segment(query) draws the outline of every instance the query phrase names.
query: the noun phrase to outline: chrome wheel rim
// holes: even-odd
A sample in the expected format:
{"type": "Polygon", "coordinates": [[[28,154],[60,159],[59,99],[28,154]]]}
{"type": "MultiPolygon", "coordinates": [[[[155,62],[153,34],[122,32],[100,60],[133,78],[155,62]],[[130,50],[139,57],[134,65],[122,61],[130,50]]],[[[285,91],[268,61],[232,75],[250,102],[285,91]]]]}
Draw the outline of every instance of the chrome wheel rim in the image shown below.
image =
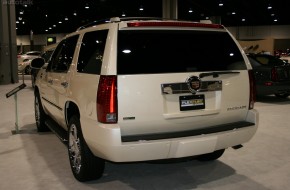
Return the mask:
{"type": "Polygon", "coordinates": [[[40,113],[39,102],[37,97],[35,97],[35,118],[37,126],[41,125],[40,124],[40,113]]]}
{"type": "Polygon", "coordinates": [[[80,140],[78,136],[78,133],[77,128],[75,124],[72,124],[70,128],[69,135],[69,150],[70,158],[73,170],[74,170],[74,172],[78,174],[80,172],[81,166],[81,155],[80,140]]]}

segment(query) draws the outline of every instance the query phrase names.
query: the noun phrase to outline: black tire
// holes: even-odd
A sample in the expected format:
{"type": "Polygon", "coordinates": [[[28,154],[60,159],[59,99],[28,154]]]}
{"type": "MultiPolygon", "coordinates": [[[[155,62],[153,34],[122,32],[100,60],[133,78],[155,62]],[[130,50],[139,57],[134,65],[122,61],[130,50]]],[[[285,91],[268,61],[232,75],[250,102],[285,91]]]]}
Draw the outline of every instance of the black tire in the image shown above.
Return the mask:
{"type": "Polygon", "coordinates": [[[49,128],[45,125],[45,121],[47,117],[47,116],[44,111],[42,106],[39,93],[36,93],[35,96],[34,106],[35,110],[35,116],[36,124],[38,132],[44,132],[49,131],[49,128]]]}
{"type": "Polygon", "coordinates": [[[222,150],[218,150],[211,153],[200,155],[197,157],[197,160],[202,161],[211,161],[216,160],[222,156],[225,150],[226,149],[220,149],[222,150]]]}
{"type": "Polygon", "coordinates": [[[68,135],[68,151],[71,168],[72,171],[74,176],[77,180],[81,182],[98,179],[103,175],[105,165],[105,161],[104,160],[93,155],[86,143],[84,139],[82,133],[79,118],[75,115],[70,118],[69,122],[68,135]]]}
{"type": "Polygon", "coordinates": [[[287,98],[290,94],[288,93],[278,93],[274,95],[277,97],[280,98],[287,98]]]}
{"type": "Polygon", "coordinates": [[[30,66],[26,66],[24,70],[24,73],[27,75],[31,73],[31,67],[30,66]]]}
{"type": "Polygon", "coordinates": [[[32,87],[35,88],[35,77],[33,73],[31,75],[31,79],[32,87]]]}

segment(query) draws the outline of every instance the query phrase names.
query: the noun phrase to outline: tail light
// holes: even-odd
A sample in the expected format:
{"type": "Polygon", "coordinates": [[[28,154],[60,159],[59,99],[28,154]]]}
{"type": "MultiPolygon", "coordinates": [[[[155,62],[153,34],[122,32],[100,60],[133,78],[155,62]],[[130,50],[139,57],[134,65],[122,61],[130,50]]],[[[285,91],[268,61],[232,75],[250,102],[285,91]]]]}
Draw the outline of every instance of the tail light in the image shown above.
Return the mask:
{"type": "Polygon", "coordinates": [[[278,75],[277,68],[273,67],[275,68],[272,68],[271,73],[271,79],[273,82],[277,82],[278,80],[278,75]]]}
{"type": "Polygon", "coordinates": [[[100,76],[99,84],[98,88],[97,97],[97,113],[98,121],[102,123],[117,123],[117,76],[113,75],[115,76],[109,75],[111,76],[100,76]]]}
{"type": "Polygon", "coordinates": [[[249,105],[249,109],[253,109],[254,108],[254,104],[256,100],[256,87],[254,77],[253,71],[251,70],[248,71],[249,75],[250,89],[250,94],[249,105]]]}

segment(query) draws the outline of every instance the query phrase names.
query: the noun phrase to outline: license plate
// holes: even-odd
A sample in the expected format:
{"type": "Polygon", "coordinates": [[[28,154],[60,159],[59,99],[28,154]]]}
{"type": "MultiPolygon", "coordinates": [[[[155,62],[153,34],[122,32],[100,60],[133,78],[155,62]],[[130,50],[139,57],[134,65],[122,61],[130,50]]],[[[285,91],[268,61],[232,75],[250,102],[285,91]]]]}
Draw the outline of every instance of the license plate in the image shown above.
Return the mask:
{"type": "Polygon", "coordinates": [[[201,109],[205,109],[205,100],[204,95],[192,95],[188,96],[180,96],[179,99],[180,107],[180,111],[194,110],[201,109]]]}

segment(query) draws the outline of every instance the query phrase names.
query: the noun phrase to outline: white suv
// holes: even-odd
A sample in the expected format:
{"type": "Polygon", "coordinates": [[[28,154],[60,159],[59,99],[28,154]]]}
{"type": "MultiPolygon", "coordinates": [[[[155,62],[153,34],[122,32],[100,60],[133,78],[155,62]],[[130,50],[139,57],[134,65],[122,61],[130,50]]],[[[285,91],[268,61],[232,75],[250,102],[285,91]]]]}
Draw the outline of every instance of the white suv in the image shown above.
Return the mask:
{"type": "MultiPolygon", "coordinates": [[[[43,131],[48,127],[58,134],[61,139],[67,141],[70,164],[75,178],[80,181],[85,181],[100,178],[104,170],[105,161],[125,162],[166,159],[194,156],[200,160],[214,160],[219,158],[227,147],[238,148],[251,139],[257,130],[258,120],[258,113],[253,109],[255,93],[251,68],[246,55],[231,34],[222,25],[197,23],[183,21],[135,19],[131,20],[113,18],[110,22],[96,23],[83,27],[63,39],[59,44],[45,67],[38,73],[35,90],[35,117],[38,130],[43,131]]],[[[32,61],[32,67],[41,67],[45,62],[39,58],[32,61]]]]}

